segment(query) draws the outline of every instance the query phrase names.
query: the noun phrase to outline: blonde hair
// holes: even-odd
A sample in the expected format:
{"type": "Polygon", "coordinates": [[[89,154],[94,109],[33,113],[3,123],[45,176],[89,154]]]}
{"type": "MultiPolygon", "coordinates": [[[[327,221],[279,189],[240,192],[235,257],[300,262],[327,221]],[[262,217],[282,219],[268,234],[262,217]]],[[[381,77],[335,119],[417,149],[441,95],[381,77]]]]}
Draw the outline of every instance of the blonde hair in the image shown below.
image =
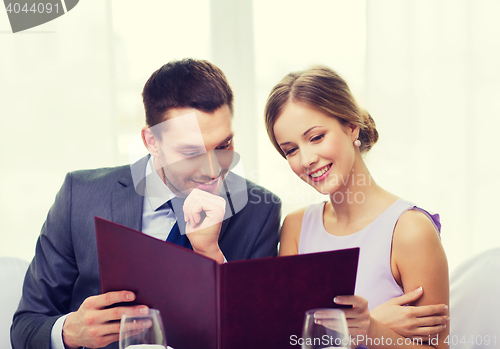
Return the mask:
{"type": "Polygon", "coordinates": [[[358,139],[361,141],[360,152],[367,152],[378,141],[378,134],[374,120],[368,112],[358,106],[347,84],[336,72],[325,66],[315,66],[304,71],[288,73],[272,90],[267,100],[265,111],[265,122],[268,135],[274,146],[283,157],[286,157],[276,140],[273,128],[276,121],[289,101],[303,103],[324,113],[328,116],[336,118],[344,124],[352,124],[360,127],[358,139]]]}

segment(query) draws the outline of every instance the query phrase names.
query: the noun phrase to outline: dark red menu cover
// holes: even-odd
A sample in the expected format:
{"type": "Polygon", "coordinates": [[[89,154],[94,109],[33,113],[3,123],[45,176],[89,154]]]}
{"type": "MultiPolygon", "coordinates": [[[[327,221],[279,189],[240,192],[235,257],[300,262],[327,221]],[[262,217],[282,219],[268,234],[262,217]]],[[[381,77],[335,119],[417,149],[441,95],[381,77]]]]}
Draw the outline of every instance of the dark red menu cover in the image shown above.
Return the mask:
{"type": "Polygon", "coordinates": [[[291,337],[300,338],[305,311],[313,308],[338,307],[332,302],[335,295],[354,294],[359,248],[293,256],[264,258],[230,262],[220,265],[214,261],[182,247],[146,235],[140,232],[97,217],[95,221],[101,285],[101,292],[129,290],[137,294],[136,302],[160,310],[166,331],[168,345],[176,349],[219,349],[292,348],[291,337]]]}

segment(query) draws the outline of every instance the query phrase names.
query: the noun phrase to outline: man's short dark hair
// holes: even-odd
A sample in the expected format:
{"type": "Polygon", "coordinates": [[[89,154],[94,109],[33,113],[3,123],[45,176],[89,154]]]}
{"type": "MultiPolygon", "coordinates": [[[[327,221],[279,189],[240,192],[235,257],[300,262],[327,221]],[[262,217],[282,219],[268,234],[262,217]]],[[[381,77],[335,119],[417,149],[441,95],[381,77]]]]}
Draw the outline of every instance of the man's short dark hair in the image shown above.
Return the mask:
{"type": "Polygon", "coordinates": [[[150,128],[166,120],[170,109],[177,108],[191,108],[200,110],[210,114],[227,103],[232,115],[233,111],[233,93],[223,72],[215,65],[205,60],[184,59],[182,60],[169,62],[153,73],[146,83],[142,93],[146,116],[146,123],[150,128]]]}

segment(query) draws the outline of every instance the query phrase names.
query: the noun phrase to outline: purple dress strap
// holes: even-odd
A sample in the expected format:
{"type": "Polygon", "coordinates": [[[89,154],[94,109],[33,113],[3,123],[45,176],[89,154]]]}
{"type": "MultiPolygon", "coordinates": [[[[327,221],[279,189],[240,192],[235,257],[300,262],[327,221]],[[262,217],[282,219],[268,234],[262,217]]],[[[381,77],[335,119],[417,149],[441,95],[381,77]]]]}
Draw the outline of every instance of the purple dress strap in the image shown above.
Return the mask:
{"type": "Polygon", "coordinates": [[[440,215],[436,213],[431,213],[419,207],[415,206],[414,207],[413,209],[417,210],[427,215],[433,223],[435,226],[439,234],[441,233],[441,228],[440,215]]]}

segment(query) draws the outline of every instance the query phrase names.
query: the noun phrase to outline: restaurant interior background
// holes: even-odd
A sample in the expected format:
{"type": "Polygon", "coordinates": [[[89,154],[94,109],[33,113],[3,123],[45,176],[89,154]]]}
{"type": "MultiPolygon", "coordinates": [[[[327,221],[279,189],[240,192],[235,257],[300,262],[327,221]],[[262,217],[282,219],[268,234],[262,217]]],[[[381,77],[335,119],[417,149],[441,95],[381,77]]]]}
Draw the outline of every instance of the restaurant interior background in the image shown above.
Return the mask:
{"type": "Polygon", "coordinates": [[[38,233],[67,171],[130,163],[130,146],[145,123],[141,97],[142,87],[152,72],[170,60],[192,57],[210,60],[223,69],[236,93],[234,123],[236,149],[241,155],[240,173],[274,191],[283,199],[283,216],[295,209],[325,199],[297,178],[269,142],[263,123],[263,108],[270,89],[289,71],[304,69],[313,64],[324,64],[336,70],[346,79],[358,100],[370,113],[377,123],[380,139],[365,159],[377,183],[400,196],[441,215],[443,243],[452,269],[465,259],[487,249],[500,246],[500,232],[496,218],[500,193],[497,147],[500,116],[500,2],[493,0],[378,0],[374,1],[292,0],[200,0],[184,1],[162,0],[84,0],[65,15],[41,26],[12,35],[5,10],[0,12],[0,255],[31,260],[38,233]]]}

